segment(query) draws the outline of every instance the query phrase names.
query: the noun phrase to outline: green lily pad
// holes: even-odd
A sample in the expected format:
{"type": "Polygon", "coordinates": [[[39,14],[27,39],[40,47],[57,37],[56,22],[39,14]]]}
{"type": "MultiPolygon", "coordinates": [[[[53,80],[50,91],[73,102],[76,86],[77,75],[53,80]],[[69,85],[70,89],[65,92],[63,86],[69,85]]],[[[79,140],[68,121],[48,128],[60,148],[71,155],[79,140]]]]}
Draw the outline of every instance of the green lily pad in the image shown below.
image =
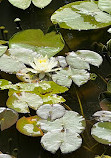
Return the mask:
{"type": "Polygon", "coordinates": [[[9,81],[4,79],[0,79],[0,89],[2,90],[4,90],[4,88],[2,89],[2,87],[11,85],[13,83],[9,81]]]}
{"type": "Polygon", "coordinates": [[[111,14],[111,0],[99,0],[98,2],[98,6],[101,10],[111,14]]]}
{"type": "Polygon", "coordinates": [[[63,86],[61,86],[52,81],[42,81],[38,83],[27,83],[21,82],[16,84],[4,85],[0,86],[1,89],[2,87],[2,90],[7,89],[9,89],[9,91],[8,95],[11,96],[14,92],[18,93],[16,92],[23,92],[23,91],[27,92],[31,92],[36,94],[42,97],[43,95],[43,98],[50,95],[55,94],[63,93],[69,90],[67,89],[69,88],[67,88],[63,86]]]}
{"type": "Polygon", "coordinates": [[[25,68],[25,65],[22,63],[16,60],[16,59],[5,54],[1,56],[0,59],[0,70],[8,73],[15,73],[19,71],[20,71],[20,70],[25,68]]]}
{"type": "Polygon", "coordinates": [[[23,117],[18,120],[16,126],[17,130],[21,133],[28,136],[34,136],[32,137],[42,136],[43,134],[42,130],[38,127],[36,125],[38,120],[39,120],[41,119],[37,116],[34,116],[30,117],[23,117]]]}
{"type": "Polygon", "coordinates": [[[2,131],[10,127],[15,124],[18,118],[18,113],[8,108],[1,107],[0,110],[0,119],[1,131],[2,131]]]}
{"type": "Polygon", "coordinates": [[[28,30],[22,31],[14,35],[9,41],[9,47],[12,48],[17,48],[19,46],[25,48],[29,48],[33,50],[33,51],[39,53],[37,54],[42,54],[43,56],[48,55],[46,56],[51,57],[53,56],[62,50],[64,46],[64,42],[61,35],[60,34],[56,34],[56,32],[51,32],[44,35],[44,34],[39,28],[38,30],[34,29],[30,29],[28,30]]]}
{"type": "Polygon", "coordinates": [[[0,45],[0,56],[2,56],[6,51],[8,47],[6,46],[0,45]]]}
{"type": "Polygon", "coordinates": [[[78,69],[70,68],[70,66],[67,70],[63,70],[63,69],[57,72],[56,74],[52,75],[52,77],[53,81],[60,85],[68,87],[70,87],[72,83],[72,80],[76,85],[80,86],[84,84],[90,79],[90,75],[86,70],[82,69],[78,69]]]}
{"type": "Polygon", "coordinates": [[[101,156],[97,156],[94,158],[111,158],[111,157],[107,155],[103,155],[101,156]]]}
{"type": "Polygon", "coordinates": [[[32,1],[32,2],[35,6],[39,8],[43,8],[49,4],[52,0],[44,0],[46,1],[43,0],[8,0],[12,5],[19,8],[24,10],[28,8],[30,6],[31,2],[32,1]]]}
{"type": "Polygon", "coordinates": [[[43,101],[41,97],[37,95],[32,93],[22,92],[20,93],[13,93],[13,95],[8,98],[7,103],[6,103],[9,108],[13,109],[18,112],[21,113],[29,113],[30,111],[29,112],[29,107],[35,110],[37,110],[39,106],[43,104],[43,101]]]}
{"type": "Polygon", "coordinates": [[[55,94],[47,96],[42,95],[44,96],[41,96],[43,100],[44,104],[52,104],[61,103],[67,101],[61,96],[59,96],[55,94]]]}
{"type": "Polygon", "coordinates": [[[80,134],[75,133],[72,131],[63,131],[63,132],[59,130],[57,131],[52,131],[48,132],[45,134],[44,135],[41,140],[41,143],[43,147],[44,148],[52,153],[55,153],[60,147],[61,152],[65,154],[65,153],[69,153],[74,151],[78,149],[81,145],[82,144],[82,140],[80,136],[78,135],[80,134]]]}
{"type": "Polygon", "coordinates": [[[8,42],[9,41],[0,40],[0,45],[7,44],[8,42]]]}
{"type": "Polygon", "coordinates": [[[60,27],[66,29],[81,30],[96,29],[108,26],[109,25],[111,25],[111,15],[106,13],[102,11],[98,8],[97,2],[77,1],[79,2],[76,2],[70,3],[60,8],[56,11],[55,11],[51,17],[51,20],[53,24],[59,24],[60,27]]]}
{"type": "Polygon", "coordinates": [[[96,123],[93,127],[91,131],[91,135],[92,135],[94,139],[100,143],[104,144],[109,145],[111,144],[111,122],[98,122],[100,123],[96,123]]]}

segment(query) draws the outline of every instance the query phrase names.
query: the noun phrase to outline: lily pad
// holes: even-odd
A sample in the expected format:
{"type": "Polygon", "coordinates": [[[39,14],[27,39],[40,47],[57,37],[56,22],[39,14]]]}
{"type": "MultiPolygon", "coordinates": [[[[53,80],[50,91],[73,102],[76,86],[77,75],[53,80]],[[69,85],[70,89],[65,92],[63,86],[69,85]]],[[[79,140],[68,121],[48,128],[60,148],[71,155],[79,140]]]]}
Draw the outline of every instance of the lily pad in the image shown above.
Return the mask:
{"type": "Polygon", "coordinates": [[[13,93],[13,95],[8,98],[7,103],[6,103],[9,108],[11,108],[20,113],[29,113],[29,108],[27,107],[33,108],[31,109],[37,110],[39,106],[43,104],[43,101],[41,97],[35,94],[26,92],[22,92],[20,93],[13,93]]]}
{"type": "Polygon", "coordinates": [[[107,85],[107,91],[111,93],[111,80],[110,80],[107,85]]]}
{"type": "MultiPolygon", "coordinates": [[[[9,81],[4,79],[0,79],[0,87],[2,91],[2,87],[11,85],[13,83],[9,81]]],[[[3,89],[4,91],[4,88],[3,89]]]]}
{"type": "Polygon", "coordinates": [[[9,41],[9,47],[12,48],[17,48],[15,47],[20,46],[24,48],[28,48],[31,49],[35,52],[44,56],[47,55],[48,57],[52,57],[53,56],[62,50],[64,46],[64,42],[61,35],[60,34],[56,34],[56,32],[51,32],[44,35],[44,33],[39,29],[35,30],[37,29],[30,29],[28,30],[22,31],[14,35],[9,41]]]}
{"type": "Polygon", "coordinates": [[[37,115],[43,119],[46,119],[51,118],[49,119],[54,120],[61,117],[65,114],[65,108],[59,104],[51,104],[53,105],[49,104],[44,104],[43,106],[39,107],[37,111],[37,115]]]}
{"type": "Polygon", "coordinates": [[[72,131],[67,131],[69,130],[61,132],[61,130],[57,130],[59,131],[51,131],[45,134],[44,135],[41,140],[41,143],[44,148],[49,151],[53,153],[55,153],[60,147],[61,152],[65,154],[65,153],[69,153],[76,150],[81,146],[82,142],[82,140],[80,136],[78,135],[80,134],[75,133],[72,131]]]}
{"type": "Polygon", "coordinates": [[[109,145],[111,144],[111,122],[98,122],[100,123],[96,123],[93,127],[91,131],[91,135],[92,135],[94,139],[100,143],[104,144],[109,145]]]}
{"type": "Polygon", "coordinates": [[[0,45],[0,56],[2,56],[6,51],[8,47],[6,46],[0,45]]]}
{"type": "Polygon", "coordinates": [[[101,156],[97,156],[94,158],[111,158],[111,157],[107,155],[103,155],[101,156]]]}
{"type": "Polygon", "coordinates": [[[76,2],[70,3],[60,8],[56,11],[55,11],[51,17],[51,20],[53,24],[59,24],[60,27],[66,29],[82,30],[95,29],[101,28],[106,26],[111,25],[111,15],[101,11],[98,7],[97,2],[77,1],[79,2],[76,2]]]}
{"type": "Polygon", "coordinates": [[[55,94],[47,96],[42,95],[44,96],[41,96],[43,100],[44,104],[51,104],[62,103],[66,101],[62,96],[59,96],[55,94]]]}
{"type": "Polygon", "coordinates": [[[42,136],[43,134],[42,130],[38,127],[36,126],[37,122],[40,118],[37,116],[33,116],[31,117],[23,117],[18,120],[16,126],[17,130],[21,133],[28,136],[34,136],[32,137],[42,136]]]}
{"type": "Polygon", "coordinates": [[[74,69],[69,67],[69,68],[65,70],[61,70],[56,73],[57,74],[52,75],[52,77],[53,81],[60,85],[68,87],[70,87],[72,83],[72,80],[76,85],[80,86],[84,84],[90,79],[90,75],[86,70],[82,69],[74,69]]]}
{"type": "Polygon", "coordinates": [[[111,0],[99,0],[98,2],[98,6],[101,10],[111,14],[111,0]]]}
{"type": "Polygon", "coordinates": [[[42,120],[38,121],[37,125],[40,125],[41,129],[49,132],[50,131],[57,130],[61,130],[65,129],[63,130],[73,131],[75,133],[81,133],[85,128],[85,119],[76,112],[72,111],[67,111],[66,109],[65,115],[61,118],[51,122],[52,121],[42,120]]]}
{"type": "Polygon", "coordinates": [[[8,56],[4,54],[4,56],[3,54],[0,58],[0,70],[8,73],[15,73],[19,71],[20,71],[20,70],[25,68],[25,65],[21,62],[17,61],[15,58],[8,56]]]}
{"type": "Polygon", "coordinates": [[[47,1],[41,0],[8,0],[10,3],[16,7],[17,7],[24,10],[28,8],[30,6],[31,2],[37,7],[39,8],[43,8],[49,4],[52,0],[45,0],[47,1]]]}
{"type": "Polygon", "coordinates": [[[0,158],[14,158],[16,157],[6,154],[0,153],[0,158]]]}
{"type": "Polygon", "coordinates": [[[1,106],[0,111],[0,119],[1,131],[2,131],[10,127],[15,124],[18,118],[18,113],[8,108],[3,108],[5,107],[2,108],[1,106]]]}
{"type": "Polygon", "coordinates": [[[107,121],[111,122],[111,111],[107,111],[103,110],[102,111],[98,111],[93,114],[93,117],[98,121],[107,121]]]}

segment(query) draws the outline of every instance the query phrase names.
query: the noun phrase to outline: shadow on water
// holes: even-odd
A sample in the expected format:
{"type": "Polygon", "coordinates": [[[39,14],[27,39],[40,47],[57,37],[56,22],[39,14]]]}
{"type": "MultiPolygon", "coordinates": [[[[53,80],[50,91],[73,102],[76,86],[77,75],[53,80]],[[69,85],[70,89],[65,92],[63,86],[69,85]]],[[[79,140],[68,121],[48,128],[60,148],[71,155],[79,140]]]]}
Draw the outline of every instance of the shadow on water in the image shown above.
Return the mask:
{"type": "MultiPolygon", "coordinates": [[[[86,129],[82,134],[83,141],[83,145],[76,151],[72,153],[63,155],[59,150],[56,154],[51,154],[43,149],[40,144],[40,138],[34,138],[28,137],[23,135],[17,131],[15,125],[8,129],[0,133],[0,150],[5,153],[13,154],[14,155],[18,155],[17,158],[94,158],[95,155],[100,155],[104,153],[110,155],[111,155],[111,151],[109,146],[105,146],[98,143],[91,137],[90,132],[91,128],[94,123],[94,120],[91,121],[91,117],[93,113],[100,109],[98,99],[100,93],[106,90],[106,84],[103,79],[110,73],[110,69],[111,65],[104,57],[104,61],[100,68],[91,67],[91,72],[97,73],[97,79],[93,81],[89,81],[88,83],[84,85],[79,88],[72,85],[70,89],[67,93],[63,94],[63,97],[67,100],[66,103],[71,109],[80,113],[81,113],[80,106],[77,97],[77,92],[80,99],[83,109],[87,124],[86,129]]],[[[35,6],[31,5],[28,9],[24,11],[20,9],[13,7],[7,0],[3,0],[0,4],[0,26],[4,25],[9,32],[8,37],[9,39],[14,33],[18,31],[14,22],[14,19],[18,17],[21,19],[21,25],[23,29],[27,29],[31,28],[42,29],[46,33],[48,29],[51,25],[50,17],[53,12],[60,7],[70,2],[74,2],[74,0],[65,0],[57,1],[53,0],[51,4],[47,7],[42,10],[35,7],[35,6]]],[[[83,32],[81,37],[80,32],[73,31],[73,33],[67,30],[61,30],[64,37],[69,46],[72,50],[83,49],[91,49],[96,51],[98,50],[91,46],[92,42],[100,41],[104,43],[109,39],[108,33],[107,35],[105,30],[103,30],[101,35],[96,36],[96,31],[92,33],[93,37],[90,37],[89,33],[83,32]],[[72,40],[74,34],[75,41],[73,44],[72,40]],[[85,41],[84,35],[89,42],[85,41]],[[97,36],[98,40],[95,39],[97,36]]],[[[8,96],[7,93],[9,92],[6,90],[4,91],[0,91],[0,106],[6,106],[5,104],[8,96]]],[[[0,72],[1,77],[11,81],[15,83],[20,81],[13,75],[10,75],[2,72],[0,72]]],[[[65,47],[61,54],[65,52],[69,51],[67,47],[65,47]]],[[[2,39],[1,34],[0,39],[2,39]]]]}

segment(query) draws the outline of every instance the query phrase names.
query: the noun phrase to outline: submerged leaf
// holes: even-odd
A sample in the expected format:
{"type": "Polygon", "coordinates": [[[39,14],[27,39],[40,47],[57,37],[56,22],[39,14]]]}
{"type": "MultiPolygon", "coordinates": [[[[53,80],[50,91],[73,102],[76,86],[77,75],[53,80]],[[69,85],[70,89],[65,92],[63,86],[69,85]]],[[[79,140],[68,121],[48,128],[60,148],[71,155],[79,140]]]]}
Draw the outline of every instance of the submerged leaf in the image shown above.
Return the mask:
{"type": "Polygon", "coordinates": [[[47,55],[48,57],[52,57],[53,56],[63,49],[64,45],[64,42],[61,35],[60,34],[56,34],[56,32],[54,32],[48,33],[44,35],[44,33],[39,29],[31,29],[23,31],[22,31],[14,35],[9,41],[9,47],[11,48],[15,48],[19,46],[24,47],[22,48],[27,48],[31,49],[35,52],[44,56],[47,55]]]}
{"type": "Polygon", "coordinates": [[[95,2],[78,1],[80,2],[76,2],[70,3],[60,8],[56,11],[55,11],[51,17],[51,20],[53,24],[59,24],[60,27],[66,29],[86,30],[90,29],[94,29],[101,28],[106,26],[111,25],[111,17],[110,15],[106,13],[101,11],[98,7],[97,2],[93,1],[95,2]]]}
{"type": "Polygon", "coordinates": [[[100,143],[109,145],[110,143],[111,145],[111,122],[98,122],[100,123],[96,123],[93,127],[91,131],[91,135],[92,135],[94,139],[100,143]]]}
{"type": "Polygon", "coordinates": [[[2,131],[10,127],[15,124],[18,118],[18,113],[8,108],[2,108],[1,106],[0,111],[0,119],[1,131],[2,131]]]}
{"type": "Polygon", "coordinates": [[[44,135],[41,140],[41,143],[44,148],[49,151],[53,153],[55,153],[60,147],[61,152],[64,153],[69,153],[76,150],[81,146],[82,142],[82,140],[80,136],[78,135],[80,134],[75,133],[72,131],[67,131],[69,130],[61,132],[61,130],[57,130],[59,131],[51,131],[45,134],[44,135]]]}
{"type": "Polygon", "coordinates": [[[37,137],[38,136],[42,136],[43,134],[42,130],[38,127],[36,126],[37,122],[40,118],[37,116],[33,116],[31,117],[23,117],[18,120],[16,126],[17,130],[23,134],[29,136],[37,137]]]}
{"type": "Polygon", "coordinates": [[[0,56],[0,70],[6,72],[11,73],[15,73],[19,71],[20,71],[20,70],[25,68],[25,65],[22,63],[18,61],[14,58],[11,57],[4,54],[4,56],[3,54],[1,58],[0,56]]]}
{"type": "Polygon", "coordinates": [[[37,110],[39,106],[43,104],[43,101],[41,97],[37,95],[32,93],[22,92],[20,93],[13,93],[13,95],[8,98],[7,103],[6,103],[8,107],[13,109],[18,112],[23,113],[29,113],[29,108],[27,107],[33,108],[31,109],[37,110]]]}
{"type": "Polygon", "coordinates": [[[47,104],[42,105],[44,106],[39,107],[37,111],[37,115],[43,119],[46,119],[51,118],[49,119],[54,120],[61,117],[65,114],[65,108],[59,104],[51,104],[53,105],[47,104]]]}

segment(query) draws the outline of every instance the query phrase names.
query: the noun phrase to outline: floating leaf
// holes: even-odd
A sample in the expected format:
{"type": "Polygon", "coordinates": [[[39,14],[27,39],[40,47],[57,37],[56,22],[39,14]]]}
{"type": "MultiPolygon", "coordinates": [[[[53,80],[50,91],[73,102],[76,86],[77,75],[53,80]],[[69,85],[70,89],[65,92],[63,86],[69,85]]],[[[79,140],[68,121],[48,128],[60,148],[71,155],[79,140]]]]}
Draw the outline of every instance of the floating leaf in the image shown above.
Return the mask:
{"type": "Polygon", "coordinates": [[[43,101],[41,97],[37,95],[32,93],[22,92],[18,94],[17,93],[13,93],[13,95],[8,98],[7,103],[6,103],[8,107],[13,109],[18,112],[23,113],[29,113],[29,108],[27,107],[33,108],[31,109],[37,110],[39,106],[43,104],[43,101]]]}
{"type": "Polygon", "coordinates": [[[101,110],[103,111],[98,111],[93,114],[93,117],[98,121],[110,121],[111,123],[111,111],[107,111],[101,110]]]}
{"type": "Polygon", "coordinates": [[[108,32],[111,33],[111,27],[109,30],[108,28],[108,32]]]}
{"type": "Polygon", "coordinates": [[[36,94],[42,97],[45,97],[53,94],[64,93],[66,91],[68,91],[68,88],[61,86],[52,81],[42,81],[38,83],[25,83],[23,82],[12,85],[6,86],[3,87],[2,85],[2,89],[10,89],[9,94],[9,96],[13,94],[13,93],[19,91],[17,92],[24,91],[31,92],[36,94]]]}
{"type": "Polygon", "coordinates": [[[9,81],[4,79],[0,79],[0,86],[1,90],[5,90],[4,89],[4,85],[5,87],[10,85],[13,84],[9,81]],[[3,89],[2,88],[3,86],[3,89]]]}
{"type": "Polygon", "coordinates": [[[67,70],[61,70],[56,73],[57,74],[52,75],[52,77],[53,81],[60,85],[70,87],[72,83],[72,79],[73,81],[73,82],[79,86],[80,86],[87,82],[90,78],[90,74],[86,71],[83,69],[79,70],[81,69],[74,69],[69,67],[67,70]]]}
{"type": "Polygon", "coordinates": [[[52,104],[61,103],[67,101],[61,96],[59,96],[55,94],[47,96],[42,95],[44,96],[41,96],[43,100],[44,103],[47,104],[52,104]]]}
{"type": "Polygon", "coordinates": [[[57,130],[59,131],[52,131],[45,134],[44,135],[41,140],[41,143],[44,148],[49,151],[53,153],[55,153],[60,147],[61,152],[64,153],[69,153],[76,150],[81,146],[82,142],[82,140],[80,136],[78,135],[80,134],[75,133],[72,131],[67,131],[69,130],[61,132],[61,130],[57,130]]]}
{"type": "Polygon", "coordinates": [[[6,154],[0,153],[0,158],[14,158],[16,157],[6,154]]]}
{"type": "Polygon", "coordinates": [[[28,118],[24,117],[20,118],[17,122],[16,127],[18,131],[25,135],[30,136],[37,137],[38,136],[42,136],[43,134],[42,130],[38,127],[36,126],[37,122],[40,118],[37,116],[34,116],[30,117],[26,117],[28,118]]]}
{"type": "Polygon", "coordinates": [[[63,130],[73,131],[75,133],[81,133],[82,131],[83,129],[84,131],[85,125],[85,121],[83,117],[81,116],[76,112],[72,111],[67,111],[67,109],[65,115],[61,118],[60,119],[56,119],[56,120],[51,122],[46,120],[40,120],[37,124],[39,125],[40,124],[41,129],[42,129],[49,132],[50,131],[56,130],[60,130],[65,129],[63,130]]]}
{"type": "Polygon", "coordinates": [[[0,40],[0,45],[7,44],[8,42],[9,41],[0,40]]]}
{"type": "Polygon", "coordinates": [[[14,125],[18,118],[18,113],[8,108],[2,108],[1,106],[0,111],[0,119],[1,131],[2,131],[12,126],[13,125],[14,125]]]}
{"type": "Polygon", "coordinates": [[[0,56],[2,56],[6,51],[8,47],[6,46],[0,45],[0,56]]]}
{"type": "Polygon", "coordinates": [[[98,6],[101,10],[111,14],[111,0],[99,0],[98,2],[98,6]]]}
{"type": "Polygon", "coordinates": [[[91,131],[91,135],[92,135],[94,139],[100,143],[109,145],[110,143],[111,145],[111,122],[98,122],[100,123],[96,123],[93,127],[91,131]]]}
{"type": "Polygon", "coordinates": [[[51,118],[49,119],[54,120],[61,117],[65,114],[65,108],[59,104],[51,104],[53,105],[47,104],[42,105],[44,106],[39,107],[37,111],[37,115],[43,119],[46,119],[51,118]]]}
{"type": "Polygon", "coordinates": [[[61,56],[57,56],[56,58],[58,61],[60,66],[64,68],[65,66],[66,68],[67,64],[65,57],[61,56]]]}
{"type": "Polygon", "coordinates": [[[25,68],[25,65],[22,63],[18,61],[14,58],[11,57],[4,54],[4,56],[3,54],[1,58],[0,56],[0,70],[6,72],[11,73],[15,73],[19,71],[20,71],[20,70],[25,68]]]}
{"type": "Polygon", "coordinates": [[[60,34],[56,34],[56,32],[52,32],[45,35],[44,34],[41,30],[37,29],[39,30],[34,29],[30,29],[28,30],[22,31],[16,34],[9,40],[9,44],[10,48],[16,48],[18,45],[22,47],[31,49],[35,52],[44,56],[47,55],[48,57],[52,57],[53,56],[63,49],[64,45],[64,43],[61,35],[60,34]]]}
{"type": "Polygon", "coordinates": [[[12,5],[19,8],[24,10],[28,8],[30,6],[31,2],[32,1],[32,2],[35,6],[39,8],[43,8],[49,4],[52,0],[44,0],[46,1],[43,0],[8,0],[12,5]]]}
{"type": "Polygon", "coordinates": [[[31,64],[29,63],[34,61],[34,57],[35,59],[37,55],[37,52],[32,51],[31,49],[23,48],[19,46],[17,46],[14,48],[9,49],[10,56],[11,56],[15,57],[18,61],[24,62],[22,63],[29,65],[31,64]]]}
{"type": "Polygon", "coordinates": [[[76,2],[70,3],[60,8],[56,11],[54,13],[51,17],[51,20],[53,24],[59,24],[60,27],[66,29],[86,30],[90,29],[94,29],[101,28],[106,26],[111,25],[111,17],[110,15],[106,13],[101,11],[98,7],[97,2],[93,2],[79,1],[80,2],[76,2]]]}
{"type": "Polygon", "coordinates": [[[97,156],[94,158],[111,158],[111,157],[107,155],[103,155],[101,156],[97,156]]]}

